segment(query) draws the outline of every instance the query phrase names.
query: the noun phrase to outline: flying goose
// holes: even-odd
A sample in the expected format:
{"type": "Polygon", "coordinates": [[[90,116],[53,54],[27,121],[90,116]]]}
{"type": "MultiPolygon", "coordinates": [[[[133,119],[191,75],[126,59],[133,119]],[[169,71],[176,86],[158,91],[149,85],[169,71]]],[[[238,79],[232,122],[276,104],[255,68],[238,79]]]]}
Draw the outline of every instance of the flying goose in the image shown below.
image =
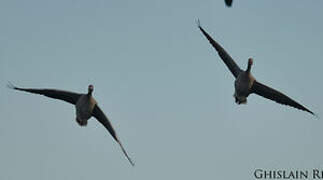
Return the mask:
{"type": "Polygon", "coordinates": [[[229,7],[231,7],[232,3],[233,0],[225,0],[226,5],[229,7]]]}
{"type": "Polygon", "coordinates": [[[75,105],[76,113],[76,122],[81,126],[86,126],[88,121],[92,116],[96,118],[110,133],[120,146],[123,152],[132,166],[134,166],[134,164],[126,152],[116,134],[116,133],[108,119],[102,110],[101,110],[96,101],[92,96],[92,93],[94,89],[93,85],[88,85],[88,94],[83,94],[66,91],[54,89],[39,89],[21,88],[17,87],[10,83],[9,82],[8,87],[15,90],[23,91],[31,93],[40,94],[52,98],[62,100],[75,105]]]}
{"type": "Polygon", "coordinates": [[[218,53],[221,58],[231,72],[235,78],[235,84],[234,82],[235,90],[234,97],[237,104],[247,104],[247,98],[250,94],[254,93],[263,97],[274,101],[281,104],[290,106],[310,113],[315,116],[315,114],[311,111],[302,105],[280,92],[259,82],[254,78],[250,72],[253,63],[253,59],[251,58],[248,59],[248,65],[246,71],[242,70],[234,61],[226,51],[214,40],[212,38],[201,26],[198,19],[197,24],[199,28],[203,34],[208,40],[218,53]]]}

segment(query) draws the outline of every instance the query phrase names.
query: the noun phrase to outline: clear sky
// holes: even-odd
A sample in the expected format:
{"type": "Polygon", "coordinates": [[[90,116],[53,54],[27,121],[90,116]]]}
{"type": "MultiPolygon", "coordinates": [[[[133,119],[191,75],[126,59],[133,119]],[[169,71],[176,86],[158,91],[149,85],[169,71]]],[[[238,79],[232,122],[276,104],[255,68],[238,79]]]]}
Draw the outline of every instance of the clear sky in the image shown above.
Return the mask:
{"type": "Polygon", "coordinates": [[[254,179],[253,173],[256,168],[273,169],[302,169],[323,168],[322,152],[323,102],[322,68],[323,36],[323,1],[313,0],[300,1],[290,0],[279,1],[263,0],[242,1],[234,0],[232,8],[226,8],[223,0],[161,0],[96,0],[92,1],[60,0],[55,1],[31,0],[27,1],[1,0],[0,5],[0,111],[1,115],[0,138],[0,179],[6,180],[25,179],[47,180],[78,179],[117,179],[148,180],[183,179],[187,180],[206,179],[254,179]],[[247,105],[236,105],[232,96],[234,79],[217,54],[198,29],[195,22],[199,17],[201,25],[227,50],[241,68],[246,69],[248,57],[254,57],[253,74],[258,80],[287,94],[322,117],[317,119],[308,113],[284,106],[255,95],[249,96],[247,105]],[[93,117],[86,128],[79,127],[75,120],[74,106],[61,101],[22,92],[16,92],[6,88],[7,80],[20,87],[41,88],[54,88],[86,93],[88,84],[94,84],[94,96],[111,121],[128,153],[136,163],[135,168],[130,165],[108,132],[93,117]]]}

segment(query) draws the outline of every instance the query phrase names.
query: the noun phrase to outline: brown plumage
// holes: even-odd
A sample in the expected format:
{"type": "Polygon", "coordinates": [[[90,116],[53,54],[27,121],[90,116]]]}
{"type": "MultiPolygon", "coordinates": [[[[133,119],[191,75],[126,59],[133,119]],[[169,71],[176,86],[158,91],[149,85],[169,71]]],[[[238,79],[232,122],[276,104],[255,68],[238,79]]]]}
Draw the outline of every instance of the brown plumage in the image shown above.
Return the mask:
{"type": "Polygon", "coordinates": [[[133,167],[135,165],[126,152],[117,136],[115,131],[112,126],[110,122],[98,105],[94,98],[92,97],[92,93],[94,88],[93,85],[89,85],[87,94],[83,94],[66,91],[62,90],[52,89],[40,89],[22,88],[16,87],[9,82],[8,87],[15,90],[23,91],[31,93],[43,95],[52,98],[61,100],[75,105],[76,113],[76,119],[77,123],[81,126],[86,126],[88,120],[93,116],[107,129],[114,139],[120,146],[123,152],[133,167]]]}
{"type": "Polygon", "coordinates": [[[253,59],[249,58],[248,62],[248,66],[246,71],[242,70],[234,61],[230,56],[201,26],[199,20],[197,20],[198,26],[202,33],[208,40],[218,53],[222,60],[224,62],[235,78],[235,91],[234,96],[237,104],[244,104],[247,102],[247,98],[250,94],[254,93],[263,97],[274,101],[281,104],[290,106],[310,113],[315,116],[315,114],[307,108],[297,102],[284,94],[272,88],[262,84],[255,80],[255,79],[250,72],[253,63],[253,59]]]}

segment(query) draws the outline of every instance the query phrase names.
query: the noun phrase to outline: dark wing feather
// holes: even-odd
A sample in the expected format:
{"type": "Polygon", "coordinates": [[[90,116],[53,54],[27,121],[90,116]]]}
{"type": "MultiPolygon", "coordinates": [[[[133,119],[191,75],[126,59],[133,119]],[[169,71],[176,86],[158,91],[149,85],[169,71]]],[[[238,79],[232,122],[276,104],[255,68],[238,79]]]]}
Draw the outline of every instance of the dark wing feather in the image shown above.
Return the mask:
{"type": "Polygon", "coordinates": [[[240,68],[234,61],[226,51],[214,40],[212,38],[200,25],[198,20],[198,26],[199,28],[207,39],[208,39],[211,44],[216,50],[223,61],[229,69],[234,76],[236,78],[242,70],[240,68]]]}
{"type": "Polygon", "coordinates": [[[225,0],[226,5],[229,7],[232,5],[232,1],[234,0],[225,0]]]}
{"type": "Polygon", "coordinates": [[[117,141],[121,148],[123,152],[133,167],[134,165],[134,164],[123,147],[117,136],[115,131],[112,126],[112,125],[108,119],[105,115],[104,113],[97,104],[96,104],[92,112],[92,115],[107,129],[116,141],[117,141]]]}
{"type": "Polygon", "coordinates": [[[8,84],[8,86],[9,88],[21,91],[23,91],[31,93],[43,95],[51,98],[58,99],[68,102],[72,104],[76,104],[77,101],[81,95],[77,93],[60,90],[52,89],[38,89],[24,88],[20,88],[15,86],[11,84],[8,84]]]}
{"type": "Polygon", "coordinates": [[[251,92],[261,96],[265,98],[269,99],[281,104],[286,105],[302,110],[311,113],[312,115],[316,115],[314,113],[305,107],[295,101],[282,93],[274,89],[267,86],[256,81],[255,80],[251,89],[251,92]]]}

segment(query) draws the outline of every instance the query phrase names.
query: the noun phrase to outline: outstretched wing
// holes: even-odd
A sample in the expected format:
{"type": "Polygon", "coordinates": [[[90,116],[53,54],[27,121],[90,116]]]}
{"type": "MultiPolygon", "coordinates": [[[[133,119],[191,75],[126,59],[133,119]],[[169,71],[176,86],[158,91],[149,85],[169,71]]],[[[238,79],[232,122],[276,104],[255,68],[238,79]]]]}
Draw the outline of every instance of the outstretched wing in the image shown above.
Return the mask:
{"type": "Polygon", "coordinates": [[[93,112],[92,110],[92,115],[107,129],[115,140],[117,141],[121,148],[123,152],[133,167],[134,165],[133,161],[132,161],[123,147],[117,136],[115,131],[112,126],[112,125],[104,113],[97,104],[94,107],[93,112]]]}
{"type": "Polygon", "coordinates": [[[204,36],[208,39],[211,44],[216,50],[223,61],[229,69],[234,76],[236,78],[242,70],[240,68],[234,61],[226,51],[214,40],[212,38],[200,25],[199,20],[197,21],[198,25],[199,29],[200,29],[204,36]]]}
{"type": "Polygon", "coordinates": [[[52,98],[62,100],[68,102],[72,104],[76,104],[77,101],[81,95],[77,93],[60,90],[52,89],[38,89],[24,88],[20,88],[15,86],[10,83],[9,82],[8,87],[15,90],[23,91],[31,93],[43,95],[52,98]]]}
{"type": "Polygon", "coordinates": [[[292,99],[280,92],[272,88],[260,83],[256,81],[255,80],[251,89],[251,92],[261,96],[265,98],[269,99],[281,104],[286,105],[302,110],[311,113],[312,115],[316,115],[314,113],[302,105],[298,103],[292,99]]]}

